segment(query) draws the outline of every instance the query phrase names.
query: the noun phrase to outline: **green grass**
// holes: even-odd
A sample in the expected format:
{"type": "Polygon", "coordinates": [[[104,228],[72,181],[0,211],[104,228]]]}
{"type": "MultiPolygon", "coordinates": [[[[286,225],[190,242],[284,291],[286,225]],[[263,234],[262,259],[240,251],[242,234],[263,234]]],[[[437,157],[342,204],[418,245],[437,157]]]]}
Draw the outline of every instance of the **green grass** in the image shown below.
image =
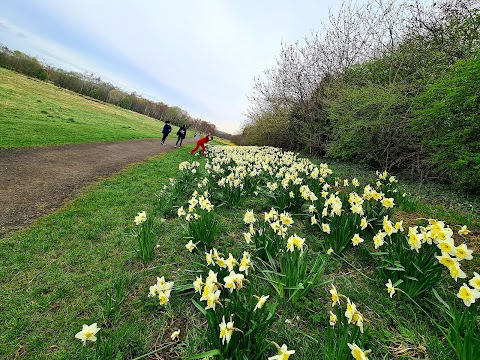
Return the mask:
{"type": "MultiPolygon", "coordinates": [[[[96,346],[91,343],[84,347],[74,336],[84,324],[98,323],[100,330],[98,344],[112,349],[113,356],[128,359],[157,350],[161,357],[170,359],[181,358],[206,350],[204,343],[204,319],[191,303],[192,292],[173,292],[170,305],[163,309],[152,299],[147,297],[149,286],[155,284],[157,276],[165,276],[167,280],[186,285],[194,280],[197,263],[204,263],[203,249],[190,254],[184,247],[186,241],[182,221],[174,214],[163,223],[155,212],[158,192],[172,178],[178,176],[178,164],[183,160],[201,159],[188,154],[189,148],[184,147],[141,164],[134,165],[111,178],[92,185],[80,196],[55,213],[39,220],[29,228],[0,240],[0,294],[0,320],[3,326],[0,332],[0,358],[63,359],[93,358],[96,346]],[[158,248],[155,260],[143,265],[135,252],[136,243],[130,232],[136,228],[132,221],[137,213],[144,210],[155,219],[158,248]],[[103,310],[106,293],[112,293],[115,283],[122,279],[125,283],[125,299],[121,304],[118,322],[106,317],[103,310]],[[182,331],[179,343],[172,343],[168,337],[178,327],[182,331]]],[[[369,346],[373,351],[372,359],[392,358],[401,359],[415,358],[452,359],[452,353],[432,323],[414,305],[404,301],[389,299],[383,283],[376,279],[375,260],[366,250],[354,249],[343,258],[332,258],[324,277],[334,281],[340,291],[351,298],[365,317],[369,328],[369,346]]],[[[278,300],[277,321],[267,338],[296,350],[295,359],[318,359],[328,322],[327,306],[331,302],[327,286],[317,288],[303,301],[293,304],[278,298],[266,282],[252,274],[250,284],[261,294],[270,294],[272,300],[278,300]]],[[[243,249],[243,215],[248,208],[260,212],[274,204],[261,197],[247,198],[236,210],[220,206],[214,209],[221,219],[222,227],[215,240],[215,247],[238,257],[243,249]]],[[[268,356],[276,354],[273,347],[268,356]]]]}
{"type": "MultiPolygon", "coordinates": [[[[32,79],[4,68],[0,68],[0,126],[2,130],[0,137],[0,148],[29,147],[91,142],[112,141],[147,138],[157,138],[162,137],[163,122],[90,98],[81,96],[68,90],[56,87],[52,84],[32,79]]],[[[171,134],[175,134],[178,129],[174,126],[171,134]]],[[[188,132],[187,137],[193,136],[193,132],[188,132]]]]}

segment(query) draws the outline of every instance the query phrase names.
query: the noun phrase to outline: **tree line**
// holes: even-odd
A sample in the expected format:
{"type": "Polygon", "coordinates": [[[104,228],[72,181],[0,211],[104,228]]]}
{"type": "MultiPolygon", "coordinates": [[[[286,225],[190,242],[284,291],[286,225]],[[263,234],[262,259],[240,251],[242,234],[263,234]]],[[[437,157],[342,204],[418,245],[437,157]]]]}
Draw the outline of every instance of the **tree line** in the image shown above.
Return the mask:
{"type": "Polygon", "coordinates": [[[218,130],[215,125],[207,121],[197,118],[193,118],[183,109],[177,106],[170,106],[162,102],[155,102],[145,98],[134,92],[128,93],[92,74],[87,72],[83,73],[68,71],[50,66],[41,62],[36,58],[17,50],[12,51],[5,46],[0,44],[0,66],[26,75],[44,81],[48,81],[58,86],[97,100],[115,105],[156,119],[162,121],[170,120],[172,124],[178,126],[185,125],[202,133],[210,132],[215,135],[230,139],[232,135],[218,130]]]}
{"type": "Polygon", "coordinates": [[[293,44],[283,44],[274,67],[266,70],[255,81],[248,111],[248,121],[244,124],[239,142],[252,145],[270,145],[346,161],[360,162],[374,168],[398,172],[419,179],[437,179],[461,185],[473,192],[480,192],[480,10],[479,0],[438,0],[429,5],[419,0],[371,0],[361,6],[349,1],[344,1],[339,12],[329,16],[329,21],[318,31],[293,44]]]}

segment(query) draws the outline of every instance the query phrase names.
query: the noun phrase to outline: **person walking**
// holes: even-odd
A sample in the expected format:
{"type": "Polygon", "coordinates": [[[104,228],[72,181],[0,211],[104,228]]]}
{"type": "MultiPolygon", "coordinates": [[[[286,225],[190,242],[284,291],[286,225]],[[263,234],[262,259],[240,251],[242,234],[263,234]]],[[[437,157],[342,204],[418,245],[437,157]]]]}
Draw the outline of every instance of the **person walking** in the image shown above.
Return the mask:
{"type": "Polygon", "coordinates": [[[170,127],[170,122],[168,119],[165,123],[165,124],[162,131],[163,135],[161,142],[162,145],[164,145],[167,137],[172,130],[171,125],[170,127]]]}
{"type": "Polygon", "coordinates": [[[206,155],[205,154],[205,144],[210,141],[214,139],[213,138],[210,133],[206,133],[208,134],[204,137],[199,139],[196,144],[196,147],[190,151],[190,154],[194,154],[198,149],[200,146],[202,149],[202,156],[206,155]]]}
{"type": "Polygon", "coordinates": [[[177,133],[178,137],[177,141],[174,147],[176,148],[178,146],[179,148],[182,144],[184,138],[185,140],[187,130],[185,125],[182,125],[178,131],[177,133]]]}

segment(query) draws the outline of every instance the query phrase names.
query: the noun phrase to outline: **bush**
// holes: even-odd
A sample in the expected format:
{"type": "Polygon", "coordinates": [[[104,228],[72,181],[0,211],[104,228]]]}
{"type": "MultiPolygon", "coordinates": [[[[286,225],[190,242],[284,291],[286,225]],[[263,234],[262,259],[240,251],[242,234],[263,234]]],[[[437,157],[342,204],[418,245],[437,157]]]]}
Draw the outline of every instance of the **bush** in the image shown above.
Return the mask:
{"type": "Polygon", "coordinates": [[[332,139],[327,146],[327,156],[341,160],[359,162],[383,169],[390,169],[394,167],[403,167],[411,161],[418,149],[414,134],[412,133],[408,118],[410,105],[410,101],[399,86],[386,86],[380,87],[373,84],[361,87],[344,85],[339,88],[331,100],[327,101],[326,106],[331,122],[332,139]]]}
{"type": "Polygon", "coordinates": [[[414,100],[413,124],[416,131],[420,134],[424,144],[430,153],[434,163],[447,179],[465,187],[469,191],[480,193],[480,91],[480,60],[477,56],[466,61],[462,60],[457,61],[446,75],[438,79],[414,100]]]}

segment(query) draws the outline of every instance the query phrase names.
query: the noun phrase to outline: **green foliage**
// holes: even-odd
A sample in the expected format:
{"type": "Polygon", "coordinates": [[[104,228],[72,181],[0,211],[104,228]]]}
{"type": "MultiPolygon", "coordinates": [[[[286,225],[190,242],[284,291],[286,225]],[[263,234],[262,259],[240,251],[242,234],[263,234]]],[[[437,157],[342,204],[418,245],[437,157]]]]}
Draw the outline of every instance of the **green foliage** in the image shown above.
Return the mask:
{"type": "Polygon", "coordinates": [[[381,248],[382,252],[373,254],[381,256],[381,261],[382,265],[379,266],[379,271],[381,278],[386,282],[389,278],[394,283],[399,283],[398,287],[410,297],[415,298],[422,296],[425,292],[429,291],[438,284],[442,277],[444,267],[437,261],[436,257],[439,253],[438,248],[434,245],[424,244],[417,252],[410,249],[405,235],[399,232],[385,238],[385,243],[381,248]]]}
{"type": "Polygon", "coordinates": [[[480,57],[476,56],[466,61],[462,60],[457,61],[446,75],[439,78],[415,99],[415,107],[413,123],[416,132],[421,134],[422,142],[428,149],[435,164],[444,177],[464,186],[469,190],[475,192],[480,192],[480,91],[480,57]]]}
{"type": "Polygon", "coordinates": [[[298,300],[305,298],[311,290],[315,287],[323,285],[325,282],[320,281],[326,266],[326,260],[319,254],[312,254],[309,260],[307,251],[302,253],[298,249],[292,252],[288,251],[282,251],[276,254],[276,259],[269,257],[268,262],[263,262],[263,268],[261,271],[264,277],[276,291],[280,298],[285,298],[295,304],[298,300]],[[310,267],[308,266],[310,260],[310,267]]]}
{"type": "Polygon", "coordinates": [[[352,161],[375,166],[379,168],[388,169],[394,166],[398,167],[409,159],[416,148],[414,133],[411,132],[408,121],[410,101],[399,86],[380,86],[371,84],[360,87],[341,84],[332,95],[332,99],[326,102],[326,107],[331,123],[331,140],[327,146],[327,156],[346,161],[352,161]]]}
{"type": "Polygon", "coordinates": [[[458,305],[458,299],[455,299],[449,304],[442,299],[434,288],[433,290],[434,294],[438,301],[432,301],[432,305],[436,307],[440,312],[445,321],[446,326],[439,325],[441,330],[445,334],[449,344],[454,351],[458,360],[465,360],[474,359],[480,352],[480,327],[479,305],[473,304],[466,308],[462,304],[458,305]]]}

